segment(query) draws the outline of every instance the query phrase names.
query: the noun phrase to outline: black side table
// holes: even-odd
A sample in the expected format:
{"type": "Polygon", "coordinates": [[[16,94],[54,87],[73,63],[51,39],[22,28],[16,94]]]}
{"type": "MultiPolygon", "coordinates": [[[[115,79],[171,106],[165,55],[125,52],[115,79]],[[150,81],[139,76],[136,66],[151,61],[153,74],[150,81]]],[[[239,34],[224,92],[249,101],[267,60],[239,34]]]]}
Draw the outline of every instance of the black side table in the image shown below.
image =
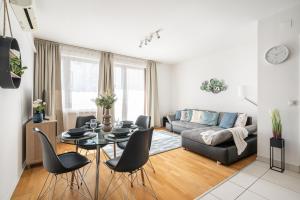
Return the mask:
{"type": "Polygon", "coordinates": [[[163,127],[166,127],[166,122],[168,122],[168,120],[166,116],[164,116],[163,119],[163,127]]]}
{"type": "Polygon", "coordinates": [[[270,169],[283,173],[285,169],[285,140],[280,138],[281,139],[276,139],[273,137],[274,138],[270,138],[270,169]],[[274,165],[274,148],[279,148],[281,152],[281,161],[280,163],[281,167],[278,167],[274,165]]]}

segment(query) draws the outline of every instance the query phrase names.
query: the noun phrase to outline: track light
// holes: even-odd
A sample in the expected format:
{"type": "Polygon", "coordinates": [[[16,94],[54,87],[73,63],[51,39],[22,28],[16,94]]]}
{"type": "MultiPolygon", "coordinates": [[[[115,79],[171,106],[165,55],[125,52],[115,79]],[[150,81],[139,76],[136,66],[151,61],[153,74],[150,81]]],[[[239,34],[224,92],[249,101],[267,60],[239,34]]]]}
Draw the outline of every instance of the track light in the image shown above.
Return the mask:
{"type": "Polygon", "coordinates": [[[154,32],[156,33],[157,40],[158,39],[160,39],[159,31],[154,32]]]}
{"type": "Polygon", "coordinates": [[[142,48],[143,44],[143,41],[140,41],[140,43],[139,47],[142,48]]]}
{"type": "Polygon", "coordinates": [[[141,48],[142,48],[144,44],[145,46],[152,41],[154,36],[156,36],[157,39],[160,39],[161,37],[159,33],[162,29],[159,29],[157,30],[156,31],[149,34],[149,36],[147,36],[143,39],[145,40],[141,40],[139,46],[141,48]]]}

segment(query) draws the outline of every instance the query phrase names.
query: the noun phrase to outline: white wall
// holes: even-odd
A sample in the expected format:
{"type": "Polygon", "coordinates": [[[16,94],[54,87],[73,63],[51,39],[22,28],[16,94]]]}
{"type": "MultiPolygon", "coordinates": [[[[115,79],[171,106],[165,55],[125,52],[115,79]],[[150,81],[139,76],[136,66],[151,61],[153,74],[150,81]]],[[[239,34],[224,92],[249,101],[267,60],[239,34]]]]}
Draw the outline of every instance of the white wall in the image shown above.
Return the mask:
{"type": "Polygon", "coordinates": [[[257,107],[238,98],[238,86],[245,85],[247,90],[247,97],[255,101],[257,97],[257,23],[251,23],[240,30],[236,33],[231,33],[233,34],[231,38],[224,38],[224,42],[220,44],[219,49],[189,60],[174,66],[172,73],[172,110],[174,113],[176,109],[195,108],[220,111],[239,112],[244,112],[256,118],[257,107]],[[200,90],[200,87],[203,81],[211,79],[212,78],[223,79],[228,86],[227,90],[218,94],[213,94],[200,90]]]}
{"type": "Polygon", "coordinates": [[[161,118],[166,115],[172,111],[171,104],[171,91],[172,87],[171,74],[172,66],[166,64],[158,63],[157,66],[157,70],[158,88],[159,106],[160,110],[160,114],[161,118]]]}
{"type": "MultiPolygon", "coordinates": [[[[23,170],[24,154],[24,142],[25,137],[23,129],[23,125],[31,115],[31,106],[33,82],[33,42],[31,34],[22,31],[17,23],[12,11],[10,10],[13,32],[14,37],[18,40],[21,51],[23,64],[29,68],[25,73],[22,79],[21,85],[19,89],[4,89],[0,88],[0,120],[1,134],[0,157],[1,162],[0,167],[0,199],[6,200],[10,198],[21,175],[23,170]]],[[[0,24],[1,30],[2,32],[2,12],[1,11],[0,24]]],[[[0,0],[0,5],[2,5],[2,0],[0,0]]]]}
{"type": "Polygon", "coordinates": [[[300,145],[299,122],[299,106],[288,106],[288,100],[298,100],[299,96],[299,63],[300,55],[299,47],[300,43],[299,39],[300,33],[300,5],[291,9],[284,11],[272,16],[259,21],[258,26],[258,101],[259,105],[258,110],[258,156],[266,158],[269,158],[269,139],[272,135],[271,122],[269,114],[269,111],[274,108],[278,108],[282,116],[283,130],[283,136],[286,140],[286,159],[287,163],[298,166],[300,165],[300,145]],[[285,44],[291,50],[291,56],[287,61],[279,65],[275,66],[268,64],[264,59],[265,52],[271,47],[280,44],[285,44]],[[292,27],[288,26],[288,21],[293,20],[292,27]]]}

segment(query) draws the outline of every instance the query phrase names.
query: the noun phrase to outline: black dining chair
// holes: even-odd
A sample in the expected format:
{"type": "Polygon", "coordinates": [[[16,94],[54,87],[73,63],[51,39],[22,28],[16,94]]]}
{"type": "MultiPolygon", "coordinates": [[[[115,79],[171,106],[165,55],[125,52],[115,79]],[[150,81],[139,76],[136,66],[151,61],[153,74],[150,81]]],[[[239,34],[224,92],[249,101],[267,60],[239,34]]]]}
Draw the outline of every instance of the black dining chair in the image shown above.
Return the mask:
{"type": "MultiPolygon", "coordinates": [[[[53,147],[48,138],[42,131],[37,128],[34,128],[33,131],[36,135],[37,134],[40,140],[42,148],[43,166],[48,172],[48,175],[40,192],[37,199],[42,199],[52,189],[52,200],[55,193],[55,189],[57,182],[61,179],[65,180],[68,183],[64,191],[70,186],[72,188],[75,183],[74,181],[76,180],[76,184],[78,188],[79,193],[85,197],[89,198],[83,194],[79,191],[81,185],[79,183],[80,181],[82,183],[85,188],[91,200],[92,196],[85,181],[84,182],[83,175],[79,169],[85,166],[91,162],[84,156],[76,152],[70,152],[57,155],[56,154],[53,147]],[[47,181],[51,175],[52,176],[49,183],[47,187],[46,186],[47,181]],[[67,175],[70,171],[72,174],[70,180],[67,175]],[[53,186],[52,184],[53,178],[54,179],[53,186]],[[60,179],[57,177],[60,176],[60,179]]],[[[83,190],[84,192],[84,188],[82,186],[83,190]]]]}
{"type": "MultiPolygon", "coordinates": [[[[151,116],[140,115],[137,119],[135,123],[135,125],[139,127],[141,129],[145,129],[150,128],[151,120],[151,116]]],[[[117,146],[122,149],[124,150],[127,144],[127,140],[126,142],[117,143],[117,146]]],[[[152,169],[155,174],[155,170],[153,165],[152,164],[151,160],[149,158],[149,162],[151,169],[152,167],[152,169]]],[[[150,150],[152,141],[152,139],[148,142],[150,142],[149,146],[149,150],[150,150]]]]}
{"type": "MultiPolygon", "coordinates": [[[[80,128],[85,126],[88,121],[89,123],[91,119],[95,119],[97,118],[93,115],[88,115],[90,116],[78,116],[76,119],[76,124],[75,128],[80,128]]],[[[90,145],[92,144],[86,145],[82,144],[78,144],[77,146],[80,150],[79,151],[81,154],[82,150],[85,150],[85,156],[88,156],[90,150],[91,151],[96,151],[97,147],[97,145],[90,145]]],[[[89,166],[83,169],[83,172],[84,176],[87,174],[91,166],[90,164],[89,166]]],[[[107,153],[102,150],[104,152],[103,154],[107,161],[108,158],[107,153]]],[[[91,161],[92,163],[95,159],[95,153],[91,161]]]]}
{"type": "Polygon", "coordinates": [[[118,181],[122,179],[128,180],[126,174],[130,177],[129,181],[132,188],[134,182],[137,178],[137,172],[141,171],[142,182],[145,187],[145,176],[149,183],[152,194],[155,199],[157,199],[157,196],[153,188],[149,178],[144,168],[144,164],[145,165],[149,159],[149,147],[153,132],[153,127],[148,129],[138,130],[133,133],[130,138],[121,156],[111,159],[106,161],[105,164],[109,169],[113,171],[112,177],[109,182],[103,197],[103,200],[107,198],[121,185],[118,181]],[[118,179],[117,177],[117,186],[113,184],[115,187],[111,193],[111,194],[108,194],[112,181],[116,177],[117,173],[121,173],[118,179]]]}

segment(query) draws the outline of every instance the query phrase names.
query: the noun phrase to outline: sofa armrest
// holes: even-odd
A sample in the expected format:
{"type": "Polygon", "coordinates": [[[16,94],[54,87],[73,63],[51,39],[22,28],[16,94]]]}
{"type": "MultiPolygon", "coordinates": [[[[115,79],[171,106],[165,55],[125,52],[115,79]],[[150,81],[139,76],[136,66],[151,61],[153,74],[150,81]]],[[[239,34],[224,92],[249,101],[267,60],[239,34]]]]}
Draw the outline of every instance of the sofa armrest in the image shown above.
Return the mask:
{"type": "Polygon", "coordinates": [[[165,116],[167,117],[169,123],[172,123],[170,122],[175,121],[175,114],[173,114],[165,116]]]}

